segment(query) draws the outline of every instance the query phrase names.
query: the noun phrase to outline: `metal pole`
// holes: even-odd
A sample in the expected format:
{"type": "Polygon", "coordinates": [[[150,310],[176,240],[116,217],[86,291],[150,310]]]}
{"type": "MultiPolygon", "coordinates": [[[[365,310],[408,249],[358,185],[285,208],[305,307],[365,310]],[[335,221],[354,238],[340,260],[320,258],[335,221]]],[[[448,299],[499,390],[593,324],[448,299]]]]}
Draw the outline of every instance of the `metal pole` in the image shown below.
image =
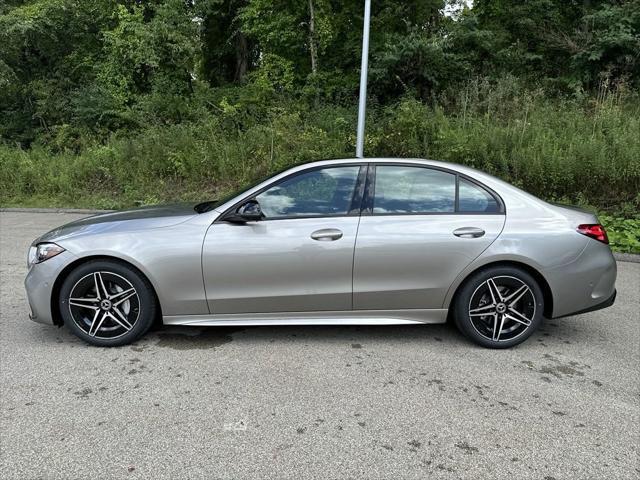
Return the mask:
{"type": "Polygon", "coordinates": [[[371,0],[365,0],[365,6],[363,32],[362,54],[361,63],[361,72],[359,98],[358,124],[357,127],[357,139],[356,158],[364,158],[364,141],[367,87],[368,63],[369,39],[371,0]]]}

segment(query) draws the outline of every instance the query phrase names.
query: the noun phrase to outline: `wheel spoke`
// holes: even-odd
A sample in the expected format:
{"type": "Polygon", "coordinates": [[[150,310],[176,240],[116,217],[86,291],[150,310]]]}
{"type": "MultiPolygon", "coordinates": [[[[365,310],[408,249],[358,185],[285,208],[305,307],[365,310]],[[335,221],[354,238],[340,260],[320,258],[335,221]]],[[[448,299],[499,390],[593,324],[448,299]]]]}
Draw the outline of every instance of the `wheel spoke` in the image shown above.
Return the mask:
{"type": "Polygon", "coordinates": [[[93,310],[97,310],[99,307],[99,298],[69,298],[69,305],[70,305],[93,310]]]}
{"type": "Polygon", "coordinates": [[[469,315],[472,316],[484,316],[491,315],[495,313],[495,305],[493,304],[490,304],[479,307],[478,307],[469,311],[469,315]]]}
{"type": "Polygon", "coordinates": [[[509,304],[509,307],[513,307],[529,290],[529,288],[527,285],[523,285],[504,299],[504,302],[509,304]]]}
{"type": "Polygon", "coordinates": [[[119,305],[131,297],[136,294],[136,290],[133,288],[131,288],[117,293],[113,295],[112,294],[111,300],[113,303],[114,307],[118,306],[119,305]]]}
{"type": "Polygon", "coordinates": [[[103,322],[104,322],[106,315],[107,314],[100,314],[103,313],[99,310],[97,310],[94,316],[88,332],[90,336],[95,336],[98,331],[101,327],[103,322]]]}
{"type": "Polygon", "coordinates": [[[509,319],[517,322],[522,324],[526,326],[528,326],[531,324],[531,320],[516,310],[512,308],[509,308],[509,313],[505,314],[509,319]]]}
{"type": "Polygon", "coordinates": [[[108,313],[109,316],[117,323],[128,331],[132,329],[133,328],[132,326],[124,315],[119,309],[114,307],[112,310],[116,315],[112,313],[108,313]]]}
{"type": "Polygon", "coordinates": [[[490,294],[492,298],[492,303],[496,304],[502,302],[503,300],[502,296],[500,292],[493,279],[494,278],[491,278],[486,281],[489,291],[490,294]]]}
{"type": "Polygon", "coordinates": [[[494,315],[494,323],[493,334],[492,339],[495,341],[499,341],[500,335],[501,335],[504,323],[504,316],[498,316],[498,314],[494,315]],[[499,328],[498,326],[499,323],[499,328]]]}
{"type": "Polygon", "coordinates": [[[95,284],[96,292],[98,299],[109,299],[110,297],[108,292],[106,288],[102,277],[101,272],[94,272],[93,277],[94,275],[94,280],[95,284]]]}

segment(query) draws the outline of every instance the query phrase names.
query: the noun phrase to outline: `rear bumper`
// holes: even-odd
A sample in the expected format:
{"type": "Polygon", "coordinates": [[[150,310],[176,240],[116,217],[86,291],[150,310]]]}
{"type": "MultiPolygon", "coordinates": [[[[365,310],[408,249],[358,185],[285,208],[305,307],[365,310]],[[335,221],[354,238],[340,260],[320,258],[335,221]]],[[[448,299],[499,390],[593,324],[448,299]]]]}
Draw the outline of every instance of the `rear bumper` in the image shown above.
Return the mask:
{"type": "Polygon", "coordinates": [[[615,301],[617,294],[617,290],[614,290],[613,294],[606,300],[593,306],[587,308],[582,310],[566,314],[558,317],[553,318],[562,318],[575,315],[578,315],[595,311],[609,307],[613,305],[615,301]]]}
{"type": "Polygon", "coordinates": [[[589,243],[579,257],[571,263],[548,270],[542,272],[549,284],[553,297],[553,311],[551,317],[556,318],[569,316],[605,308],[611,305],[615,299],[616,292],[615,285],[617,273],[617,265],[610,248],[606,245],[594,240],[589,240],[589,243]]]}

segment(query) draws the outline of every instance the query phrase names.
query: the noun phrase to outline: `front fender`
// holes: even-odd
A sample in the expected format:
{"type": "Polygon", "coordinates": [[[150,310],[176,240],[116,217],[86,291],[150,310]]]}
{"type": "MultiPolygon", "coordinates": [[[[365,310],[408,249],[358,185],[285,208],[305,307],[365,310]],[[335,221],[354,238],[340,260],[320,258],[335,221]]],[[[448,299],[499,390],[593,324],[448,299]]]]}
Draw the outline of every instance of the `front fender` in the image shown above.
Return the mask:
{"type": "Polygon", "coordinates": [[[145,231],[101,234],[64,239],[57,243],[81,260],[102,257],[112,258],[131,264],[145,275],[154,288],[164,315],[196,315],[209,313],[207,305],[202,275],[201,253],[204,236],[208,225],[187,222],[178,225],[145,231]]]}

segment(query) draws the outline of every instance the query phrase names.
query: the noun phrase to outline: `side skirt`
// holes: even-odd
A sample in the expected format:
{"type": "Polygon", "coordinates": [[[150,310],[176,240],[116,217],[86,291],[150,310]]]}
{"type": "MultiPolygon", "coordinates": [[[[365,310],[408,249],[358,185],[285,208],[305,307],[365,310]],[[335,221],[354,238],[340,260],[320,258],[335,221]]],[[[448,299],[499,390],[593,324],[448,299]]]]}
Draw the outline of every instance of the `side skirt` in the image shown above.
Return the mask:
{"type": "Polygon", "coordinates": [[[409,309],[407,310],[366,310],[344,311],[308,312],[245,313],[239,314],[164,316],[162,321],[166,325],[221,326],[249,326],[272,325],[393,325],[416,324],[431,324],[446,323],[447,309],[409,309]]]}

